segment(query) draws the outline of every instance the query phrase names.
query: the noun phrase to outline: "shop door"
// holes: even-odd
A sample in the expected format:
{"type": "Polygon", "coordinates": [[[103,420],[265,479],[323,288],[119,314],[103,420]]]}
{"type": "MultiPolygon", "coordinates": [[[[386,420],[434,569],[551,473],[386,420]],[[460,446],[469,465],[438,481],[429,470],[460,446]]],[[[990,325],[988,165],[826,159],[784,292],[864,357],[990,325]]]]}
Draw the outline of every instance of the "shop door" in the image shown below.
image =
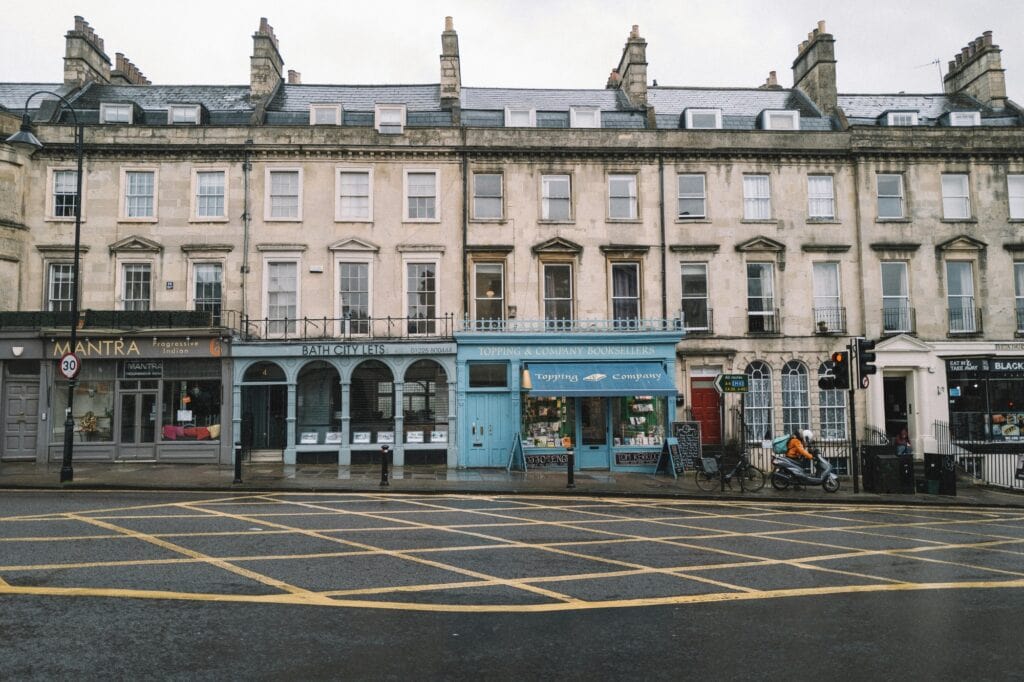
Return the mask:
{"type": "Polygon", "coordinates": [[[883,382],[883,396],[885,415],[885,430],[890,439],[894,438],[903,429],[909,427],[908,418],[907,382],[905,377],[884,377],[883,382]]]}
{"type": "Polygon", "coordinates": [[[510,414],[511,408],[509,395],[504,393],[489,394],[485,393],[472,393],[467,398],[467,408],[468,422],[465,430],[469,439],[465,462],[466,467],[503,467],[507,465],[517,424],[510,414]]]}
{"type": "Polygon", "coordinates": [[[609,451],[607,399],[599,397],[585,397],[579,399],[580,441],[576,449],[577,460],[579,469],[609,469],[609,451]]]}
{"type": "Polygon", "coordinates": [[[259,460],[261,450],[265,457],[272,450],[274,458],[280,458],[286,445],[287,386],[242,386],[242,446],[259,460]]]}
{"type": "Polygon", "coordinates": [[[717,445],[722,443],[720,402],[719,395],[713,384],[714,378],[692,378],[691,383],[691,412],[693,420],[698,421],[701,425],[701,436],[702,444],[712,444],[717,445]]]}
{"type": "Polygon", "coordinates": [[[30,460],[35,458],[38,432],[39,396],[39,382],[8,379],[4,386],[3,404],[3,446],[0,450],[0,457],[3,461],[30,460]]]}
{"type": "Polygon", "coordinates": [[[157,393],[153,391],[135,391],[127,392],[122,390],[120,396],[120,444],[116,457],[120,459],[153,458],[155,454],[154,449],[156,430],[157,393]]]}

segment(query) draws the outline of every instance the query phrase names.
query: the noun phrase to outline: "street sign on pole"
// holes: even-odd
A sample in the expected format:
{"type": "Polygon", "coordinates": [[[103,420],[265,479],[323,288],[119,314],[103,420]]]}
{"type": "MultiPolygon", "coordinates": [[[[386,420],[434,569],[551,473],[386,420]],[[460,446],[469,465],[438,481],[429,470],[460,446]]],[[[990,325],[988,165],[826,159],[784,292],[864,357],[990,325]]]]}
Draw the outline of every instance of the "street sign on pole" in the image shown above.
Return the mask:
{"type": "Polygon", "coordinates": [[[718,374],[714,381],[714,387],[720,394],[727,393],[745,393],[749,391],[749,386],[747,374],[718,374]]]}
{"type": "Polygon", "coordinates": [[[69,380],[74,379],[79,373],[81,366],[80,361],[76,354],[72,352],[67,352],[60,358],[59,369],[62,375],[69,380]]]}

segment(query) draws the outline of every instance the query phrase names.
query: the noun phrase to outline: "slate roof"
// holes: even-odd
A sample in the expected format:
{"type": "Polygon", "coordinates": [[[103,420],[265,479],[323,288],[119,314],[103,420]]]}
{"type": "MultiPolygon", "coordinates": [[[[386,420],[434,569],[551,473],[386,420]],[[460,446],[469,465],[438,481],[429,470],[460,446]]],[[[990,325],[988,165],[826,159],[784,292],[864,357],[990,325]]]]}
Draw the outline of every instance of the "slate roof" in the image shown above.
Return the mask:
{"type": "Polygon", "coordinates": [[[253,108],[249,100],[250,86],[172,85],[103,85],[91,84],[74,101],[76,108],[89,109],[98,109],[102,102],[134,102],[145,110],[157,110],[166,109],[169,104],[201,104],[209,111],[242,111],[251,112],[253,108]]]}
{"type": "MultiPolygon", "coordinates": [[[[16,113],[23,113],[26,100],[28,96],[37,91],[46,90],[65,96],[72,88],[59,83],[0,83],[0,105],[9,110],[16,113]]],[[[47,99],[55,99],[44,94],[31,99],[30,106],[33,110],[38,109],[41,103],[47,99]]]]}
{"type": "Polygon", "coordinates": [[[1005,111],[995,112],[966,94],[949,95],[943,94],[904,94],[838,94],[838,103],[853,124],[880,124],[878,118],[889,111],[909,110],[919,112],[919,122],[924,125],[933,124],[946,113],[952,111],[981,111],[982,125],[989,123],[996,125],[1004,125],[1000,121],[1005,120],[1009,112],[1005,111]]]}
{"type": "Polygon", "coordinates": [[[374,111],[375,104],[405,104],[408,112],[441,110],[440,99],[440,88],[439,84],[413,85],[326,85],[284,84],[278,91],[268,107],[268,111],[302,112],[308,115],[310,105],[315,103],[330,104],[341,104],[346,111],[374,111]]]}
{"type": "Polygon", "coordinates": [[[577,90],[559,89],[527,89],[463,87],[461,91],[461,106],[463,110],[503,110],[507,107],[512,106],[531,108],[541,111],[568,111],[570,107],[581,106],[597,107],[602,111],[622,111],[635,109],[621,91],[605,89],[581,89],[577,90]]]}

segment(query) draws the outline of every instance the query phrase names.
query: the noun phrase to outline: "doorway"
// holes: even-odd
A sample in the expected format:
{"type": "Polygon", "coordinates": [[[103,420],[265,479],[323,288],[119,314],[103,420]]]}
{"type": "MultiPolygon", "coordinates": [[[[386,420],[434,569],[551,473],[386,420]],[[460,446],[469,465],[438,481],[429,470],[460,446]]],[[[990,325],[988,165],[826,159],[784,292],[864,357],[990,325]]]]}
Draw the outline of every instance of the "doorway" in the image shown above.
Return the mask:
{"type": "Polygon", "coordinates": [[[469,431],[468,450],[466,460],[466,467],[503,467],[507,465],[514,436],[515,421],[510,414],[511,401],[507,393],[481,393],[472,393],[466,402],[469,431]]]}
{"type": "Polygon", "coordinates": [[[119,406],[119,447],[117,453],[117,459],[153,458],[156,431],[157,409],[157,400],[156,381],[122,381],[119,390],[120,401],[119,406]]]}
{"type": "Polygon", "coordinates": [[[885,432],[890,439],[894,438],[902,429],[907,428],[909,433],[909,408],[907,396],[907,382],[906,377],[898,376],[894,377],[886,376],[883,380],[883,392],[885,427],[885,432]]]}
{"type": "Polygon", "coordinates": [[[691,379],[691,411],[692,419],[699,422],[701,426],[701,443],[707,445],[719,445],[722,441],[720,398],[718,393],[714,386],[714,378],[696,377],[691,379]]]}
{"type": "Polygon", "coordinates": [[[580,442],[577,452],[579,469],[609,469],[609,433],[607,399],[600,397],[579,397],[580,442]]]}
{"type": "Polygon", "coordinates": [[[242,448],[250,453],[253,461],[280,461],[286,442],[287,385],[263,385],[261,386],[242,386],[242,448]]]}
{"type": "Polygon", "coordinates": [[[37,450],[39,406],[39,381],[40,363],[36,361],[8,361],[5,365],[5,380],[3,384],[2,411],[3,438],[0,450],[0,458],[4,461],[35,460],[37,450]]]}

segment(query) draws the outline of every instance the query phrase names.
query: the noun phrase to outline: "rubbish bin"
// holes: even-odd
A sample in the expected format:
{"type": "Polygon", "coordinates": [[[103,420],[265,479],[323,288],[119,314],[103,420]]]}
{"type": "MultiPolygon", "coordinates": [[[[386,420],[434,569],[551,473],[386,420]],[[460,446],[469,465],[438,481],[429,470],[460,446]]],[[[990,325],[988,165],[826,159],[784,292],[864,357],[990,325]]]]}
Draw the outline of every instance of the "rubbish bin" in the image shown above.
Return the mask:
{"type": "Polygon", "coordinates": [[[927,493],[956,496],[956,481],[955,456],[948,454],[935,454],[925,453],[925,474],[927,493]]]}

